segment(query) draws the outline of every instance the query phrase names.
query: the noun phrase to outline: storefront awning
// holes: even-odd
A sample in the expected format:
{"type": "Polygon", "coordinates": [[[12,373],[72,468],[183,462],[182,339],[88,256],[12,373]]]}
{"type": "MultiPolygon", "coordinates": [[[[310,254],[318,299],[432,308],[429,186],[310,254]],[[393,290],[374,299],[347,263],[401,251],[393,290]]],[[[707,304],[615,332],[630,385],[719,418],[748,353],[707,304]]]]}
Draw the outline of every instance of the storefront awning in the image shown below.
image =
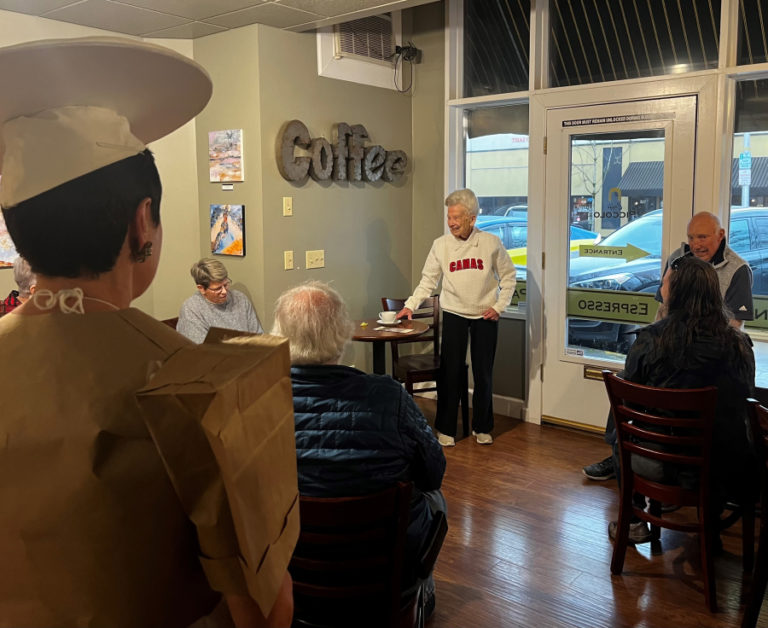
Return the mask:
{"type": "Polygon", "coordinates": [[[659,161],[647,161],[645,162],[634,162],[629,164],[620,181],[618,186],[623,196],[663,196],[663,162],[659,161]]]}
{"type": "MultiPolygon", "coordinates": [[[[662,196],[663,182],[663,161],[647,161],[645,162],[634,162],[629,164],[618,185],[623,196],[662,196]]],[[[752,157],[750,193],[754,195],[768,195],[768,157],[752,157]]],[[[732,162],[731,182],[733,191],[740,189],[739,183],[738,159],[734,158],[732,162]]]]}

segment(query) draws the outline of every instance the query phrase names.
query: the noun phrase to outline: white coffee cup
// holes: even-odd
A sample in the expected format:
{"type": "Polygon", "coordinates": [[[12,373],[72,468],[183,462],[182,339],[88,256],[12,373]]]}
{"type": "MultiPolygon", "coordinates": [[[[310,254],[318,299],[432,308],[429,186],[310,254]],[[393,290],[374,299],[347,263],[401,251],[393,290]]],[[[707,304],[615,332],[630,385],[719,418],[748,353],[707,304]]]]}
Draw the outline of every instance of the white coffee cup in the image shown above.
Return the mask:
{"type": "Polygon", "coordinates": [[[393,311],[383,311],[379,313],[379,318],[382,322],[389,323],[394,323],[396,319],[397,312],[393,311]]]}

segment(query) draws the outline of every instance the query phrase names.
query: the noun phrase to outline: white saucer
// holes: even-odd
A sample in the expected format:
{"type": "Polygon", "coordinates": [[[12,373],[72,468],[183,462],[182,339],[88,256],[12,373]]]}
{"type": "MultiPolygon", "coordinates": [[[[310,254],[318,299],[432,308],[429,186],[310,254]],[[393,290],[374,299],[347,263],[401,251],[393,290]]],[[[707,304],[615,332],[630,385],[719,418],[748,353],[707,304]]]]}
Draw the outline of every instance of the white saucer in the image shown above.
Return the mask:
{"type": "Polygon", "coordinates": [[[387,326],[394,326],[398,325],[402,322],[401,319],[399,319],[391,323],[390,322],[386,322],[380,319],[377,319],[377,323],[387,326]]]}

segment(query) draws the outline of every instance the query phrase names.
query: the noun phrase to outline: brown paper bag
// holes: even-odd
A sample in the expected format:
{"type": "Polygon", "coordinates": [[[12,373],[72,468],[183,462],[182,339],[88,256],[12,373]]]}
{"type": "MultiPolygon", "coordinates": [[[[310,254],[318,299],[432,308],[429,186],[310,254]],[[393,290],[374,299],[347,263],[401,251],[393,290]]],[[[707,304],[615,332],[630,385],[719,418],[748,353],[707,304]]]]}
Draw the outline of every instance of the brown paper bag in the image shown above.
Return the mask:
{"type": "Polygon", "coordinates": [[[184,439],[200,440],[200,425],[219,466],[230,505],[241,554],[241,564],[249,592],[265,615],[269,613],[279,590],[299,533],[299,515],[292,393],[289,368],[290,364],[287,339],[263,335],[236,339],[224,344],[206,343],[180,350],[165,362],[147,386],[137,394],[147,417],[147,422],[181,500],[190,517],[205,534],[207,502],[206,487],[200,485],[209,474],[203,473],[195,460],[190,460],[184,439]]]}

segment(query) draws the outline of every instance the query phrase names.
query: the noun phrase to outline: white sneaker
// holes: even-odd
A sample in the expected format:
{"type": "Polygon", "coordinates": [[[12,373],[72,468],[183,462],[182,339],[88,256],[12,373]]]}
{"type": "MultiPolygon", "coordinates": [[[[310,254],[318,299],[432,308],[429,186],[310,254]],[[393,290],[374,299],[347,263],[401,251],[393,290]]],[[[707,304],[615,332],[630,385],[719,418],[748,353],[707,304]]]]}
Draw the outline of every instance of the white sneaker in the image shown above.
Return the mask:
{"type": "Polygon", "coordinates": [[[454,437],[447,435],[441,433],[441,432],[437,431],[437,436],[439,444],[445,447],[451,447],[455,446],[455,441],[454,437]]]}
{"type": "Polygon", "coordinates": [[[488,433],[478,433],[473,430],[472,433],[476,438],[476,443],[483,445],[489,445],[493,443],[493,437],[488,433]]]}

